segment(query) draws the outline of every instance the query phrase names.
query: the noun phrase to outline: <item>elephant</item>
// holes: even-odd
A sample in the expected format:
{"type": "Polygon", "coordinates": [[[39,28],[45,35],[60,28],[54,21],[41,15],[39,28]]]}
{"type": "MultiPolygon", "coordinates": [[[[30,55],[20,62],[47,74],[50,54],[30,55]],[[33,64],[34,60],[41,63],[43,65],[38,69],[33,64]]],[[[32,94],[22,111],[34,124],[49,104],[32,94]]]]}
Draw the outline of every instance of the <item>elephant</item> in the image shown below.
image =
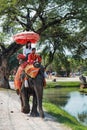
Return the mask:
{"type": "Polygon", "coordinates": [[[36,117],[34,116],[41,116],[39,117],[44,118],[44,114],[42,106],[43,95],[44,81],[44,67],[41,65],[39,65],[40,68],[38,73],[36,77],[34,78],[32,78],[25,73],[25,72],[24,70],[21,76],[22,81],[26,76],[27,75],[28,86],[26,88],[25,86],[25,82],[22,83],[20,94],[21,106],[21,111],[24,113],[28,113],[30,112],[30,116],[36,117]],[[32,110],[30,111],[30,107],[29,102],[30,96],[33,96],[32,105],[32,110]],[[38,109],[37,111],[37,107],[38,105],[38,109]],[[39,113],[38,111],[39,109],[39,113]]]}

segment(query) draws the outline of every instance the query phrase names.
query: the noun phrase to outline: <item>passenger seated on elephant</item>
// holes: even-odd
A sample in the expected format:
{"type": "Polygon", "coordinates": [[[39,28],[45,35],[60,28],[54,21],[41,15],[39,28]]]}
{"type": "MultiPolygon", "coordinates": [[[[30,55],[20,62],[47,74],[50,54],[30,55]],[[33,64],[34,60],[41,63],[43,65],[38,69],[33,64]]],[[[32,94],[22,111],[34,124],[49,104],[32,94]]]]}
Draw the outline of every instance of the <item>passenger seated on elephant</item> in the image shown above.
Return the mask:
{"type": "Polygon", "coordinates": [[[27,56],[26,57],[26,61],[28,58],[28,56],[31,52],[32,51],[31,42],[30,41],[28,42],[27,43],[25,47],[23,47],[23,55],[27,56]]]}
{"type": "Polygon", "coordinates": [[[26,56],[22,55],[24,54],[19,54],[17,57],[17,58],[19,62],[19,66],[14,79],[14,84],[17,94],[19,94],[21,88],[22,82],[21,78],[20,77],[23,71],[27,64],[26,60],[26,56]]]}

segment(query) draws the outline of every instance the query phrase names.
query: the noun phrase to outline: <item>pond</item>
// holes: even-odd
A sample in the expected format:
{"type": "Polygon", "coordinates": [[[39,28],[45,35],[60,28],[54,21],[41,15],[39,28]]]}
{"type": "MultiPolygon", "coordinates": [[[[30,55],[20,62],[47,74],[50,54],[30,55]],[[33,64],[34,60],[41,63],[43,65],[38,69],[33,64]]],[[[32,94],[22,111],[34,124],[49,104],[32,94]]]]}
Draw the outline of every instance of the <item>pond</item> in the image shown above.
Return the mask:
{"type": "Polygon", "coordinates": [[[63,109],[67,111],[67,112],[73,116],[81,123],[85,125],[87,125],[87,95],[83,93],[80,93],[79,90],[78,92],[79,88],[54,88],[54,89],[52,88],[50,89],[45,89],[44,91],[44,95],[43,99],[47,101],[47,100],[50,101],[50,102],[55,104],[59,106],[63,109]]]}

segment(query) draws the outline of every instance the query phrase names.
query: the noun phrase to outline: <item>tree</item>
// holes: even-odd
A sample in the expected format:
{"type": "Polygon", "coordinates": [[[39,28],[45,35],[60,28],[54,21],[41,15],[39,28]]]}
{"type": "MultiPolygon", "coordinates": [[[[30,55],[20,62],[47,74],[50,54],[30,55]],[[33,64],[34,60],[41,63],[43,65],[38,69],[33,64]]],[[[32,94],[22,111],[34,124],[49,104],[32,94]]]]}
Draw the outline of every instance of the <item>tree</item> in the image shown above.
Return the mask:
{"type": "Polygon", "coordinates": [[[55,55],[52,65],[54,69],[54,72],[55,70],[58,74],[59,75],[64,76],[64,75],[68,77],[69,77],[71,71],[70,62],[68,59],[68,56],[65,56],[62,52],[58,53],[56,51],[55,55]]]}
{"type": "MultiPolygon", "coordinates": [[[[54,51],[49,51],[48,56],[52,59],[48,61],[52,61],[53,59],[54,54],[58,47],[59,41],[56,45],[55,40],[55,39],[59,39],[61,41],[61,45],[64,41],[63,48],[67,45],[67,48],[72,49],[72,48],[76,48],[78,47],[78,43],[74,44],[72,43],[76,42],[75,39],[70,43],[67,42],[67,39],[71,41],[72,38],[75,37],[75,29],[72,28],[79,28],[79,31],[87,28],[86,24],[86,20],[87,14],[86,9],[87,1],[85,0],[81,1],[83,0],[74,1],[76,0],[33,0],[35,1],[29,0],[23,0],[25,1],[19,0],[11,0],[13,1],[4,0],[6,1],[0,0],[0,12],[1,20],[3,21],[1,26],[7,30],[8,33],[10,28],[14,33],[15,33],[21,30],[23,31],[25,30],[29,31],[31,30],[39,34],[40,34],[41,38],[44,36],[46,39],[51,38],[53,39],[54,45],[54,51]],[[64,34],[63,32],[62,30],[64,30],[64,34]],[[65,41],[62,39],[66,39],[65,41]],[[66,36],[69,35],[69,37],[66,36]],[[84,24],[84,29],[83,27],[84,24]],[[63,37],[68,37],[66,38],[63,37]]],[[[18,45],[14,42],[7,47],[1,42],[0,44],[1,48],[0,55],[0,73],[1,71],[0,78],[0,86],[2,86],[8,88],[9,88],[8,80],[9,72],[8,63],[9,59],[16,51],[22,47],[23,46],[18,45]]]]}

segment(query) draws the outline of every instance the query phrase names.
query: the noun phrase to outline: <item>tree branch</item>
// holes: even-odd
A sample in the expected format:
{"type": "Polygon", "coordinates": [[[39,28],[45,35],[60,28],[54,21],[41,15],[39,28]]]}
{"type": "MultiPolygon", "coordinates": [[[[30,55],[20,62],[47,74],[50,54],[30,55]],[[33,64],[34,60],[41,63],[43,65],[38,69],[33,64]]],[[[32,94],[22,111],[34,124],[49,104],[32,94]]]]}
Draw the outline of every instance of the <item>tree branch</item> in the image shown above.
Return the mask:
{"type": "Polygon", "coordinates": [[[39,29],[36,31],[40,34],[45,30],[53,25],[58,24],[62,23],[61,22],[61,19],[57,19],[55,20],[50,22],[44,25],[39,29]]]}
{"type": "Polygon", "coordinates": [[[8,45],[10,46],[6,49],[2,51],[2,54],[3,56],[8,58],[15,53],[21,48],[24,47],[22,45],[18,44],[17,45],[14,41],[11,45],[8,45]]]}
{"type": "Polygon", "coordinates": [[[20,24],[23,26],[21,27],[25,27],[27,25],[21,21],[15,16],[15,20],[20,24]]]}

